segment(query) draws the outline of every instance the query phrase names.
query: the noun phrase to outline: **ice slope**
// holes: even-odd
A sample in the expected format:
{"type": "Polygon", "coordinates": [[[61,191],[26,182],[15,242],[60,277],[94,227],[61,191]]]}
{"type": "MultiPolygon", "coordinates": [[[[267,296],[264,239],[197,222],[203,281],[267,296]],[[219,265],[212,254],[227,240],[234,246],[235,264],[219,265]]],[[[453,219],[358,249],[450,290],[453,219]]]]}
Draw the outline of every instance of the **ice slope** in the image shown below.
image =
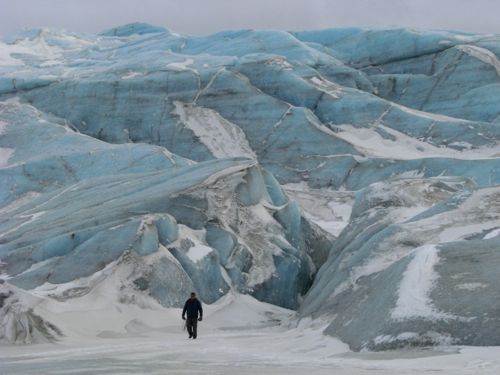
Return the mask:
{"type": "MultiPolygon", "coordinates": [[[[196,289],[205,302],[214,302],[232,287],[241,292],[250,293],[264,300],[288,307],[297,307],[298,299],[310,286],[318,257],[324,259],[329,239],[303,218],[296,205],[285,197],[277,182],[251,158],[229,158],[198,163],[173,155],[162,147],[139,144],[112,145],[78,133],[66,126],[64,120],[44,115],[29,105],[10,102],[2,104],[1,117],[5,127],[1,145],[17,145],[5,168],[0,169],[3,193],[0,226],[0,256],[3,272],[13,284],[29,290],[44,284],[64,284],[87,277],[115,262],[126,262],[134,265],[124,282],[128,292],[138,290],[151,295],[165,306],[179,306],[191,289],[196,289]]],[[[87,293],[92,287],[88,286],[65,290],[60,299],[87,293]]]]}
{"type": "MultiPolygon", "coordinates": [[[[306,179],[313,188],[327,187],[357,189],[390,176],[416,170],[426,176],[447,175],[466,175],[485,185],[498,182],[497,161],[499,130],[490,124],[499,114],[494,102],[497,95],[489,69],[494,61],[491,56],[478,59],[480,44],[486,41],[494,45],[494,36],[467,36],[446,32],[419,32],[408,30],[375,30],[340,29],[292,34],[285,32],[251,30],[229,31],[203,37],[184,36],[139,24],[124,26],[100,35],[67,34],[44,29],[9,37],[2,45],[2,56],[6,56],[0,79],[0,93],[14,94],[41,110],[68,120],[80,132],[110,143],[143,142],[165,147],[176,154],[197,161],[207,160],[224,154],[196,124],[208,121],[225,129],[217,138],[238,139],[240,144],[249,145],[263,166],[276,176],[281,183],[296,183],[306,179]],[[423,106],[388,95],[383,86],[393,83],[392,76],[379,77],[377,65],[399,60],[412,78],[420,79],[421,73],[411,70],[413,65],[424,71],[429,62],[411,63],[410,59],[435,53],[451,54],[458,48],[477,51],[468,55],[475,63],[453,74],[453,82],[429,69],[425,80],[437,80],[445,86],[420,94],[433,106],[443,101],[434,95],[470,95],[469,83],[473,82],[480,95],[470,97],[479,102],[473,106],[453,97],[446,99],[457,112],[449,113],[436,107],[430,108],[433,112],[422,112],[423,106]],[[393,142],[406,137],[418,140],[417,149],[440,148],[440,152],[409,157],[393,152],[371,152],[362,146],[365,128],[386,142],[385,148],[393,142]],[[473,108],[482,113],[491,112],[488,116],[471,117],[459,112],[473,108]],[[346,124],[361,130],[344,137],[346,124]],[[476,150],[482,157],[476,157],[474,151],[463,157],[457,151],[476,150]],[[457,163],[454,159],[468,159],[457,163]]],[[[453,58],[445,57],[440,71],[454,68],[453,58]]],[[[418,97],[408,89],[408,96],[414,101],[418,97]]]]}
{"type": "Polygon", "coordinates": [[[298,318],[326,318],[331,324],[325,332],[339,337],[355,349],[379,349],[446,342],[486,345],[500,344],[496,319],[491,317],[496,308],[495,250],[498,207],[494,204],[478,205],[485,201],[496,202],[496,187],[500,180],[498,57],[498,36],[400,29],[336,29],[301,32],[234,30],[201,37],[181,35],[147,24],[129,24],[94,35],[44,29],[23,31],[0,41],[0,258],[3,277],[23,289],[54,288],[53,298],[65,300],[88,295],[102,278],[118,272],[123,281],[118,298],[124,303],[138,304],[146,294],[165,306],[180,306],[187,292],[195,288],[205,302],[213,303],[232,289],[284,307],[298,309],[298,318]]]}
{"type": "Polygon", "coordinates": [[[496,187],[477,189],[470,180],[459,178],[449,179],[439,178],[423,180],[417,178],[376,183],[357,193],[350,221],[333,246],[329,259],[320,271],[300,310],[300,316],[329,317],[330,325],[326,331],[339,337],[354,349],[390,349],[412,345],[441,345],[457,343],[472,345],[498,345],[500,322],[497,312],[500,286],[497,271],[499,265],[500,189],[496,187]]]}

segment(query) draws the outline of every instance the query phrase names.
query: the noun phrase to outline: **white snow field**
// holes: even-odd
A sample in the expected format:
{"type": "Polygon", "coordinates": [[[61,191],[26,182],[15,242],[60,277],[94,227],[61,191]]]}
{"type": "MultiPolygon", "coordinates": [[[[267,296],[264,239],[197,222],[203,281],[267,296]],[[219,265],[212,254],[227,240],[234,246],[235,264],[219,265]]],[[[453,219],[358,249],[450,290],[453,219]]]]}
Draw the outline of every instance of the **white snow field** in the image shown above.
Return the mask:
{"type": "Polygon", "coordinates": [[[428,349],[414,349],[384,352],[351,352],[346,345],[331,336],[323,335],[321,323],[306,321],[294,323],[292,311],[257,301],[253,297],[231,293],[214,304],[205,306],[205,318],[199,325],[199,338],[191,341],[183,330],[180,309],[164,309],[158,306],[147,309],[113,302],[104,289],[89,298],[84,297],[68,302],[58,302],[45,299],[35,308],[36,312],[58,324],[66,335],[59,342],[29,345],[0,345],[0,375],[20,374],[235,374],[454,374],[498,374],[500,370],[500,347],[452,347],[428,349]]]}

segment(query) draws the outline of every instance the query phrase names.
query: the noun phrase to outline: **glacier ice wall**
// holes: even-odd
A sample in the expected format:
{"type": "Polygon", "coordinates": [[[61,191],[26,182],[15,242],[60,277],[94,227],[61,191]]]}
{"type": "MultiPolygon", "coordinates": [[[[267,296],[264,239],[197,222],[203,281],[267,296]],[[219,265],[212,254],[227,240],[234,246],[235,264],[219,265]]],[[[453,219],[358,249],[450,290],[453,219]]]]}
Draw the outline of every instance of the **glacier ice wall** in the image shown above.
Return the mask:
{"type": "Polygon", "coordinates": [[[0,269],[9,282],[25,289],[54,288],[53,298],[66,299],[88,293],[104,274],[120,273],[122,303],[140,303],[139,295],[147,294],[166,306],[179,306],[187,293],[194,288],[206,302],[213,302],[232,288],[282,306],[298,309],[298,316],[329,319],[328,333],[340,337],[355,349],[380,349],[447,342],[478,345],[500,344],[496,275],[499,223],[496,191],[500,178],[499,36],[439,31],[346,28],[299,32],[236,30],[200,37],[180,35],[163,28],[139,23],[114,28],[95,35],[43,29],[23,31],[0,41],[0,269]],[[319,201],[337,210],[333,197],[355,197],[347,224],[336,240],[313,222],[319,201]],[[304,208],[288,197],[299,188],[304,208]]]}
{"type": "Polygon", "coordinates": [[[87,277],[125,256],[135,258],[144,275],[137,274],[131,285],[150,293],[166,306],[178,306],[191,289],[197,289],[205,302],[214,302],[233,286],[242,292],[253,293],[262,299],[289,307],[297,307],[298,298],[308,290],[315,268],[311,255],[316,251],[309,244],[313,232],[302,218],[300,210],[291,208],[293,203],[284,196],[275,180],[267,179],[255,160],[246,158],[226,158],[197,163],[171,154],[165,148],[140,144],[111,145],[74,132],[26,104],[2,103],[2,118],[9,130],[3,138],[7,143],[15,139],[19,144],[2,177],[5,206],[2,210],[0,254],[11,283],[27,289],[33,289],[46,283],[61,284],[87,277]]]}
{"type": "Polygon", "coordinates": [[[334,244],[330,257],[320,271],[301,308],[301,316],[330,316],[330,323],[326,331],[341,337],[355,349],[390,349],[410,345],[424,345],[457,343],[471,345],[498,345],[498,336],[492,332],[499,327],[500,321],[497,314],[499,293],[497,276],[500,220],[498,187],[477,189],[472,181],[461,178],[444,178],[401,180],[373,184],[357,194],[351,221],[334,244]]]}

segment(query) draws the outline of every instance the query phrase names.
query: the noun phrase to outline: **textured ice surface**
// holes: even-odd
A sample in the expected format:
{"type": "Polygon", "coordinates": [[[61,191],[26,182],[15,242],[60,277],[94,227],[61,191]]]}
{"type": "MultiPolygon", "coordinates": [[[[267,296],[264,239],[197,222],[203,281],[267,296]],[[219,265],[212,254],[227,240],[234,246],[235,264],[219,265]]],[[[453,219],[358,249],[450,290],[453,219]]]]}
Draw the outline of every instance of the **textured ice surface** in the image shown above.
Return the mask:
{"type": "Polygon", "coordinates": [[[23,31],[0,41],[0,263],[2,276],[21,289],[54,290],[50,297],[65,300],[87,295],[108,277],[119,277],[120,303],[141,304],[148,295],[164,306],[179,306],[192,289],[210,304],[233,290],[288,308],[299,308],[299,316],[329,319],[327,333],[341,337],[354,349],[433,344],[447,342],[486,345],[499,344],[497,265],[500,165],[499,36],[397,29],[336,29],[292,33],[282,31],[238,30],[197,37],[176,34],[160,27],[137,23],[111,29],[97,35],[43,29],[23,31]]]}
{"type": "MultiPolygon", "coordinates": [[[[128,286],[150,294],[166,306],[178,306],[191,289],[196,289],[205,302],[214,302],[233,286],[239,291],[256,294],[263,300],[294,308],[298,307],[298,299],[310,286],[315,269],[312,258],[314,251],[311,227],[302,218],[299,210],[289,210],[288,206],[293,204],[281,193],[284,201],[276,208],[268,190],[275,196],[280,185],[265,182],[262,170],[253,159],[243,158],[215,159],[199,163],[171,154],[160,146],[133,144],[112,145],[77,133],[66,126],[63,120],[44,115],[28,104],[3,103],[1,116],[11,129],[3,135],[2,142],[17,145],[7,168],[2,169],[2,217],[0,221],[0,256],[3,262],[2,268],[13,284],[29,290],[47,283],[62,284],[90,276],[115,261],[136,265],[128,276],[128,286]]],[[[63,297],[88,292],[87,286],[65,291],[63,297]]]]}
{"type": "Polygon", "coordinates": [[[320,271],[300,310],[302,316],[329,316],[332,322],[326,331],[338,336],[353,348],[387,349],[401,346],[457,343],[475,345],[499,345],[498,335],[494,334],[500,325],[500,321],[496,313],[499,287],[496,272],[499,262],[498,252],[499,244],[500,209],[499,205],[500,189],[496,187],[477,189],[468,180],[435,178],[392,181],[374,184],[357,194],[350,222],[335,242],[328,260],[320,271]],[[403,332],[412,332],[412,335],[399,336],[403,332]]]}
{"type": "Polygon", "coordinates": [[[46,342],[53,342],[62,336],[60,329],[52,323],[45,320],[34,312],[35,307],[41,298],[37,298],[24,291],[3,281],[0,285],[0,344],[26,344],[46,342]]]}

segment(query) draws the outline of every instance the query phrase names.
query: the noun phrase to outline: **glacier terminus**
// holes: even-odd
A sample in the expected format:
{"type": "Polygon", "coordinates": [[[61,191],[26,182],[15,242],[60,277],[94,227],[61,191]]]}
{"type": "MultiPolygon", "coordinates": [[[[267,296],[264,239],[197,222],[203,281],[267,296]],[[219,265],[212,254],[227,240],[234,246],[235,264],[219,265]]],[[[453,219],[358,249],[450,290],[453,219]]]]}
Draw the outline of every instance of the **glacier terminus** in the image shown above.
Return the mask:
{"type": "Polygon", "coordinates": [[[0,43],[0,337],[2,343],[57,343],[78,335],[71,320],[102,303],[110,304],[119,316],[124,310],[151,317],[141,322],[126,318],[120,328],[88,328],[101,338],[146,331],[155,311],[178,311],[191,291],[195,291],[211,313],[225,303],[266,307],[265,319],[290,331],[321,326],[322,340],[340,339],[352,352],[444,346],[500,346],[500,35],[389,28],[341,28],[311,31],[232,30],[205,36],[180,35],[161,27],[136,22],[95,34],[46,29],[26,30],[3,38],[0,43]]]}

